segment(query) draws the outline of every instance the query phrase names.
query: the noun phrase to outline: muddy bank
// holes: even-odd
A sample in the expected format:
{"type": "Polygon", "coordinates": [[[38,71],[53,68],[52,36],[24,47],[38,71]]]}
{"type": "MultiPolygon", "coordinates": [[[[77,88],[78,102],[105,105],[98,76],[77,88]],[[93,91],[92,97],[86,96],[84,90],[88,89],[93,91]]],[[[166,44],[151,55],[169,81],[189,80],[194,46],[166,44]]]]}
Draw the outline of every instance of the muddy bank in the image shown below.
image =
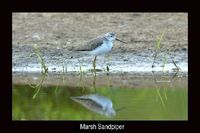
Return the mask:
{"type": "MultiPolygon", "coordinates": [[[[186,51],[178,51],[168,54],[165,52],[160,52],[156,58],[155,67],[152,69],[152,65],[154,58],[155,51],[147,50],[142,51],[144,52],[128,52],[123,54],[119,53],[112,52],[107,56],[99,56],[97,59],[97,68],[102,72],[107,72],[106,67],[109,66],[109,72],[114,73],[122,72],[143,73],[149,73],[153,71],[160,72],[173,72],[173,69],[177,67],[174,65],[172,60],[174,60],[179,68],[180,66],[180,71],[187,75],[187,69],[188,69],[187,65],[188,59],[186,51]],[[166,58],[166,64],[163,63],[166,58]]],[[[93,69],[92,62],[94,57],[82,54],[79,52],[70,51],[62,49],[46,48],[41,48],[40,51],[49,72],[60,72],[64,71],[69,72],[79,72],[81,66],[81,71],[91,73],[90,70],[93,69]]],[[[34,52],[34,48],[27,46],[21,47],[17,46],[13,46],[13,72],[41,72],[41,63],[36,55],[29,56],[34,52]],[[23,50],[23,54],[21,53],[23,50]]]]}
{"type": "MultiPolygon", "coordinates": [[[[106,87],[145,88],[153,88],[164,85],[170,88],[184,88],[187,84],[188,68],[187,51],[178,51],[168,54],[165,52],[160,52],[156,59],[155,66],[156,67],[152,68],[153,56],[154,52],[148,50],[141,52],[135,52],[131,53],[129,52],[119,55],[119,53],[111,52],[109,57],[99,56],[97,62],[97,72],[96,79],[94,79],[94,73],[90,70],[93,68],[92,65],[93,56],[89,56],[85,55],[80,56],[80,52],[74,52],[63,49],[40,48],[41,54],[48,69],[48,76],[44,79],[43,85],[51,86],[53,85],[77,87],[90,87],[94,85],[95,80],[95,87],[106,87]],[[176,62],[176,64],[179,68],[178,72],[172,69],[177,67],[173,64],[172,59],[176,62]],[[163,64],[164,56],[167,60],[166,64],[163,64]],[[108,65],[109,71],[105,69],[108,65]]],[[[27,46],[23,48],[13,46],[13,52],[17,55],[16,53],[21,51],[25,48],[27,52],[23,52],[23,56],[20,54],[18,54],[17,58],[13,58],[13,83],[16,84],[36,84],[40,82],[41,75],[41,64],[36,56],[31,56],[30,58],[30,53],[34,53],[34,48],[27,46]]]]}
{"type": "Polygon", "coordinates": [[[97,60],[97,69],[99,69],[99,73],[106,73],[106,67],[109,66],[109,73],[135,73],[145,75],[151,74],[152,70],[158,73],[164,73],[172,74],[174,73],[173,69],[177,67],[171,61],[174,60],[179,69],[180,76],[187,76],[188,70],[188,21],[186,13],[13,13],[12,16],[13,35],[12,42],[12,59],[13,69],[12,67],[13,74],[24,72],[36,73],[41,72],[41,65],[38,60],[37,56],[30,56],[34,51],[33,44],[37,44],[38,49],[41,51],[41,55],[48,69],[49,73],[53,73],[55,72],[59,73],[63,71],[71,73],[75,72],[79,72],[81,66],[81,71],[91,74],[92,65],[92,61],[94,57],[85,55],[79,52],[74,52],[73,50],[85,44],[89,40],[99,35],[110,31],[115,32],[118,38],[129,43],[126,44],[122,44],[118,42],[115,43],[113,48],[108,57],[99,56],[97,60]],[[155,48],[157,37],[164,31],[166,31],[161,43],[161,51],[156,58],[155,67],[152,69],[153,56],[155,52],[155,48]]]}

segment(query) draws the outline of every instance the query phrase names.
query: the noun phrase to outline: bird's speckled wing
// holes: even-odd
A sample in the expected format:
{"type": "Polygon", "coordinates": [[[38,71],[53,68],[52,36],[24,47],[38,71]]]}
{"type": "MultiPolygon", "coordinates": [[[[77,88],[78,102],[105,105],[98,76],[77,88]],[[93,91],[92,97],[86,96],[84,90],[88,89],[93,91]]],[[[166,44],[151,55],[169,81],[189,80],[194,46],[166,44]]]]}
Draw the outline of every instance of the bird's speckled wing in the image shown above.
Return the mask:
{"type": "Polygon", "coordinates": [[[81,48],[77,50],[79,51],[90,51],[100,46],[103,42],[103,40],[104,36],[102,35],[103,36],[98,36],[98,37],[91,40],[87,42],[84,46],[84,48],[81,48]]]}

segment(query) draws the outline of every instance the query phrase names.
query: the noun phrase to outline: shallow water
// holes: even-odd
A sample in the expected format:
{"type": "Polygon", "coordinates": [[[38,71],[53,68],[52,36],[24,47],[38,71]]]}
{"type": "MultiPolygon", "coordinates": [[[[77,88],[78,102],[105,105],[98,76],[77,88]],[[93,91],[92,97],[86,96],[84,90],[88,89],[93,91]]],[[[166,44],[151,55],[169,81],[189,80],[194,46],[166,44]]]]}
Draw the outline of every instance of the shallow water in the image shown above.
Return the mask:
{"type": "MultiPolygon", "coordinates": [[[[18,84],[13,84],[12,99],[12,116],[13,120],[188,120],[188,90],[187,86],[180,86],[172,87],[174,86],[165,85],[168,83],[162,83],[162,86],[148,87],[134,87],[130,88],[116,87],[84,87],[86,86],[78,87],[74,87],[54,85],[44,85],[40,90],[37,96],[33,99],[36,89],[32,88],[28,85],[18,84]],[[91,110],[92,107],[87,108],[81,104],[74,101],[70,97],[79,96],[84,96],[90,94],[99,95],[108,99],[112,102],[113,109],[116,113],[115,115],[111,116],[104,115],[104,113],[99,113],[91,110]]],[[[142,83],[142,79],[140,82],[142,83]]]]}

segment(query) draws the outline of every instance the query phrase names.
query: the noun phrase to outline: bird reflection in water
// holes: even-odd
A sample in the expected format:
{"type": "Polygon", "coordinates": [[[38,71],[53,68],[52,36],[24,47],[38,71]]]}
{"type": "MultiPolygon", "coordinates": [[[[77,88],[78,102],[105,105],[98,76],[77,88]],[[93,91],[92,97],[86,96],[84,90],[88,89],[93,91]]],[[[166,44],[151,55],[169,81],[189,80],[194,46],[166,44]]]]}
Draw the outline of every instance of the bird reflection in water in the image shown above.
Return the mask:
{"type": "Polygon", "coordinates": [[[76,102],[81,104],[82,105],[86,108],[92,111],[108,117],[112,117],[116,115],[116,112],[113,107],[112,101],[106,97],[103,96],[98,94],[89,94],[87,95],[71,97],[72,100],[76,102]]]}

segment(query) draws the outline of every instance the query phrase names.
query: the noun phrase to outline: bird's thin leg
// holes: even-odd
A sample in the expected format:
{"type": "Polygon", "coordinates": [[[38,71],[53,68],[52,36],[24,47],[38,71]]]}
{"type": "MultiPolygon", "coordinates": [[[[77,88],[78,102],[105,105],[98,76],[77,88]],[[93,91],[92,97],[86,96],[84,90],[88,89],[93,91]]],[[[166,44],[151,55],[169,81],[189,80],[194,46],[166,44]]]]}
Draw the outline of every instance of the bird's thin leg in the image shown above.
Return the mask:
{"type": "Polygon", "coordinates": [[[93,63],[93,67],[96,74],[96,60],[97,56],[95,56],[93,63]]]}
{"type": "Polygon", "coordinates": [[[94,73],[93,86],[95,90],[95,94],[96,92],[96,60],[97,56],[95,56],[93,63],[94,73]]]}
{"type": "Polygon", "coordinates": [[[95,91],[96,94],[96,72],[94,73],[93,82],[93,87],[95,91]]]}

